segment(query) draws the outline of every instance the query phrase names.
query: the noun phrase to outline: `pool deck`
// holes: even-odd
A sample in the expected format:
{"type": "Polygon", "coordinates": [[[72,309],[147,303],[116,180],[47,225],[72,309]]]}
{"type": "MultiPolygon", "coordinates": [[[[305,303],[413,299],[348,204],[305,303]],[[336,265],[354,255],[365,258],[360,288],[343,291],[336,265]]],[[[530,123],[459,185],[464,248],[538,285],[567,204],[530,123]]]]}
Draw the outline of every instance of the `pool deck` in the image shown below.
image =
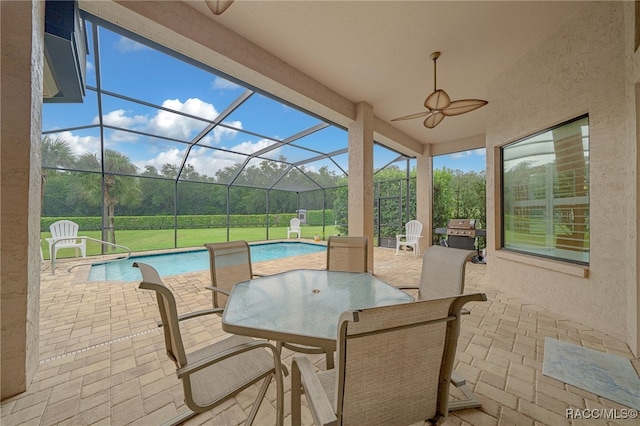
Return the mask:
{"type": "MultiPolygon", "coordinates": [[[[57,274],[51,275],[48,263],[44,264],[41,276],[40,337],[40,365],[28,391],[2,402],[0,423],[4,426],[25,424],[42,425],[157,425],[184,409],[181,385],[175,374],[175,365],[166,357],[162,334],[155,324],[159,316],[154,297],[150,292],[139,290],[136,282],[86,282],[88,267],[66,270],[75,261],[63,260],[58,263],[57,274]]],[[[640,367],[625,343],[492,288],[485,275],[486,265],[468,264],[465,292],[485,291],[488,302],[468,304],[472,314],[464,316],[455,368],[466,379],[482,403],[482,408],[451,413],[445,425],[590,425],[637,424],[635,420],[566,419],[566,408],[601,408],[621,410],[626,407],[542,375],[542,364],[545,336],[630,358],[637,371],[640,367]]],[[[395,249],[375,248],[375,276],[396,286],[417,284],[422,260],[406,253],[395,256],[395,249]]],[[[174,289],[181,313],[211,307],[210,294],[204,287],[210,283],[209,271],[167,277],[163,280],[174,289]]],[[[253,387],[213,410],[187,421],[185,425],[240,425],[245,420],[258,387],[253,387]]],[[[225,336],[218,316],[206,316],[182,323],[183,337],[188,350],[198,348],[225,336]]],[[[324,269],[325,253],[316,253],[278,260],[254,263],[254,273],[271,274],[292,269],[324,269]]],[[[254,425],[273,425],[275,416],[275,392],[272,384],[254,425]]],[[[290,377],[285,379],[285,424],[290,425],[290,377]]],[[[319,355],[310,357],[318,368],[324,369],[324,359],[319,355]]],[[[309,411],[303,407],[303,425],[313,424],[309,411]]],[[[283,361],[290,366],[292,352],[284,350],[283,361]]]]}

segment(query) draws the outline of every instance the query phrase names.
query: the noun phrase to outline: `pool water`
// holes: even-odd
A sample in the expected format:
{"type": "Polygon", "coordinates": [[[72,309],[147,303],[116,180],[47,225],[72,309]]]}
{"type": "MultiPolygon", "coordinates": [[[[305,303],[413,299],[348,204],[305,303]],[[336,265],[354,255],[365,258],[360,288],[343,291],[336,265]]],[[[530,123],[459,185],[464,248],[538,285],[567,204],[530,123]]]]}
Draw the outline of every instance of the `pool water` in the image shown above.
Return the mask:
{"type": "MultiPolygon", "coordinates": [[[[161,276],[172,275],[205,270],[209,270],[209,258],[208,249],[140,256],[132,256],[126,260],[92,265],[87,281],[136,281],[142,278],[141,273],[131,265],[135,262],[146,263],[156,268],[161,276]]],[[[322,245],[294,242],[280,242],[278,243],[270,243],[250,245],[252,263],[317,252],[326,251],[326,247],[322,245]]]]}

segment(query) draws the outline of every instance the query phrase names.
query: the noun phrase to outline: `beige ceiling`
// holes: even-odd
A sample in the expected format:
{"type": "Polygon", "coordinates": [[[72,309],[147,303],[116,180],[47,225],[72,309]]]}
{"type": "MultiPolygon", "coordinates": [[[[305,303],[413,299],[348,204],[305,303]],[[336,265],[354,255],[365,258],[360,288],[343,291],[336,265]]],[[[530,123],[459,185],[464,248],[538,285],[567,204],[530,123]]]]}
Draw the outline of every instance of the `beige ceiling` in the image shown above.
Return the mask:
{"type": "Polygon", "coordinates": [[[375,115],[384,121],[400,116],[422,111],[424,99],[433,89],[433,63],[428,57],[432,51],[441,51],[442,55],[438,62],[438,88],[444,89],[452,99],[477,98],[489,100],[489,105],[461,116],[447,118],[435,129],[425,129],[419,119],[391,124],[422,143],[441,143],[484,133],[486,113],[492,105],[488,86],[492,80],[560,27],[585,2],[535,1],[471,1],[250,1],[236,0],[226,12],[215,17],[200,0],[188,2],[191,6],[353,102],[367,102],[373,106],[375,115]]]}

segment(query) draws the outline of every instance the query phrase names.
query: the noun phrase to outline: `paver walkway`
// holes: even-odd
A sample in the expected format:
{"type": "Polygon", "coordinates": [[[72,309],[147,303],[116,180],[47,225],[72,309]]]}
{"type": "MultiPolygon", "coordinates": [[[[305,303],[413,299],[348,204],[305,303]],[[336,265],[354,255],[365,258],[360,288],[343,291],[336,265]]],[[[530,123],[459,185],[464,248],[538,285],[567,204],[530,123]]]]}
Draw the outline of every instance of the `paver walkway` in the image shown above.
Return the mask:
{"type": "MultiPolygon", "coordinates": [[[[17,425],[157,425],[184,409],[181,385],[175,374],[175,367],[165,354],[162,334],[156,326],[159,311],[151,292],[139,290],[136,283],[86,282],[87,268],[83,266],[66,273],[65,262],[60,262],[55,276],[46,267],[42,273],[40,318],[40,364],[36,375],[27,392],[2,402],[0,423],[4,426],[17,425]]],[[[566,415],[566,409],[622,409],[626,407],[542,375],[542,364],[545,336],[634,359],[625,343],[493,289],[485,276],[485,265],[468,264],[466,292],[485,291],[488,302],[470,304],[472,314],[464,316],[455,370],[465,378],[483,404],[481,409],[459,411],[451,414],[445,425],[569,425],[639,424],[637,420],[569,420],[566,415]]],[[[395,255],[395,249],[375,248],[375,275],[394,285],[417,285],[422,259],[408,254],[395,255]]],[[[166,277],[165,281],[176,293],[180,313],[211,307],[210,294],[203,288],[210,283],[209,271],[166,277]]],[[[239,425],[245,420],[257,390],[255,386],[210,412],[195,417],[184,424],[239,425]]],[[[218,316],[208,316],[186,321],[182,325],[186,347],[192,349],[224,337],[218,316]]],[[[312,254],[287,259],[255,263],[255,273],[268,274],[299,268],[322,269],[325,265],[324,254],[312,254]]],[[[275,416],[275,393],[272,385],[257,417],[256,425],[273,425],[275,416]]],[[[289,378],[285,378],[285,424],[290,424],[290,405],[289,378]]],[[[303,409],[303,425],[313,424],[309,411],[303,409]]],[[[317,368],[324,368],[324,359],[319,355],[312,358],[317,368]]],[[[284,362],[289,365],[293,352],[284,350],[284,362]]],[[[640,362],[633,360],[635,369],[640,371],[640,362]]]]}

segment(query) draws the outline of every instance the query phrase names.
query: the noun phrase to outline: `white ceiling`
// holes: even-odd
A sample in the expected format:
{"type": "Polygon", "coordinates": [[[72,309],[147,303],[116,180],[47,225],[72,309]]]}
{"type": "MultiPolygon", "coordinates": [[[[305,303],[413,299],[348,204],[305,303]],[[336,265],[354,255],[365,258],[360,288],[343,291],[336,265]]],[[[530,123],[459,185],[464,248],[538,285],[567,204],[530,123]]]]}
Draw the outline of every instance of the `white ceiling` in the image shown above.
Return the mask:
{"type": "Polygon", "coordinates": [[[375,115],[384,121],[423,110],[424,98],[433,91],[433,62],[428,58],[432,51],[441,51],[442,55],[438,61],[438,88],[446,90],[452,100],[472,98],[489,100],[488,106],[463,115],[447,118],[435,129],[424,129],[421,119],[390,123],[395,127],[422,143],[440,143],[485,133],[485,116],[492,103],[487,86],[533,47],[541,43],[586,3],[575,1],[322,1],[307,0],[287,1],[260,1],[236,0],[226,12],[215,17],[202,1],[188,1],[191,6],[353,102],[366,102],[373,106],[375,115]]]}

